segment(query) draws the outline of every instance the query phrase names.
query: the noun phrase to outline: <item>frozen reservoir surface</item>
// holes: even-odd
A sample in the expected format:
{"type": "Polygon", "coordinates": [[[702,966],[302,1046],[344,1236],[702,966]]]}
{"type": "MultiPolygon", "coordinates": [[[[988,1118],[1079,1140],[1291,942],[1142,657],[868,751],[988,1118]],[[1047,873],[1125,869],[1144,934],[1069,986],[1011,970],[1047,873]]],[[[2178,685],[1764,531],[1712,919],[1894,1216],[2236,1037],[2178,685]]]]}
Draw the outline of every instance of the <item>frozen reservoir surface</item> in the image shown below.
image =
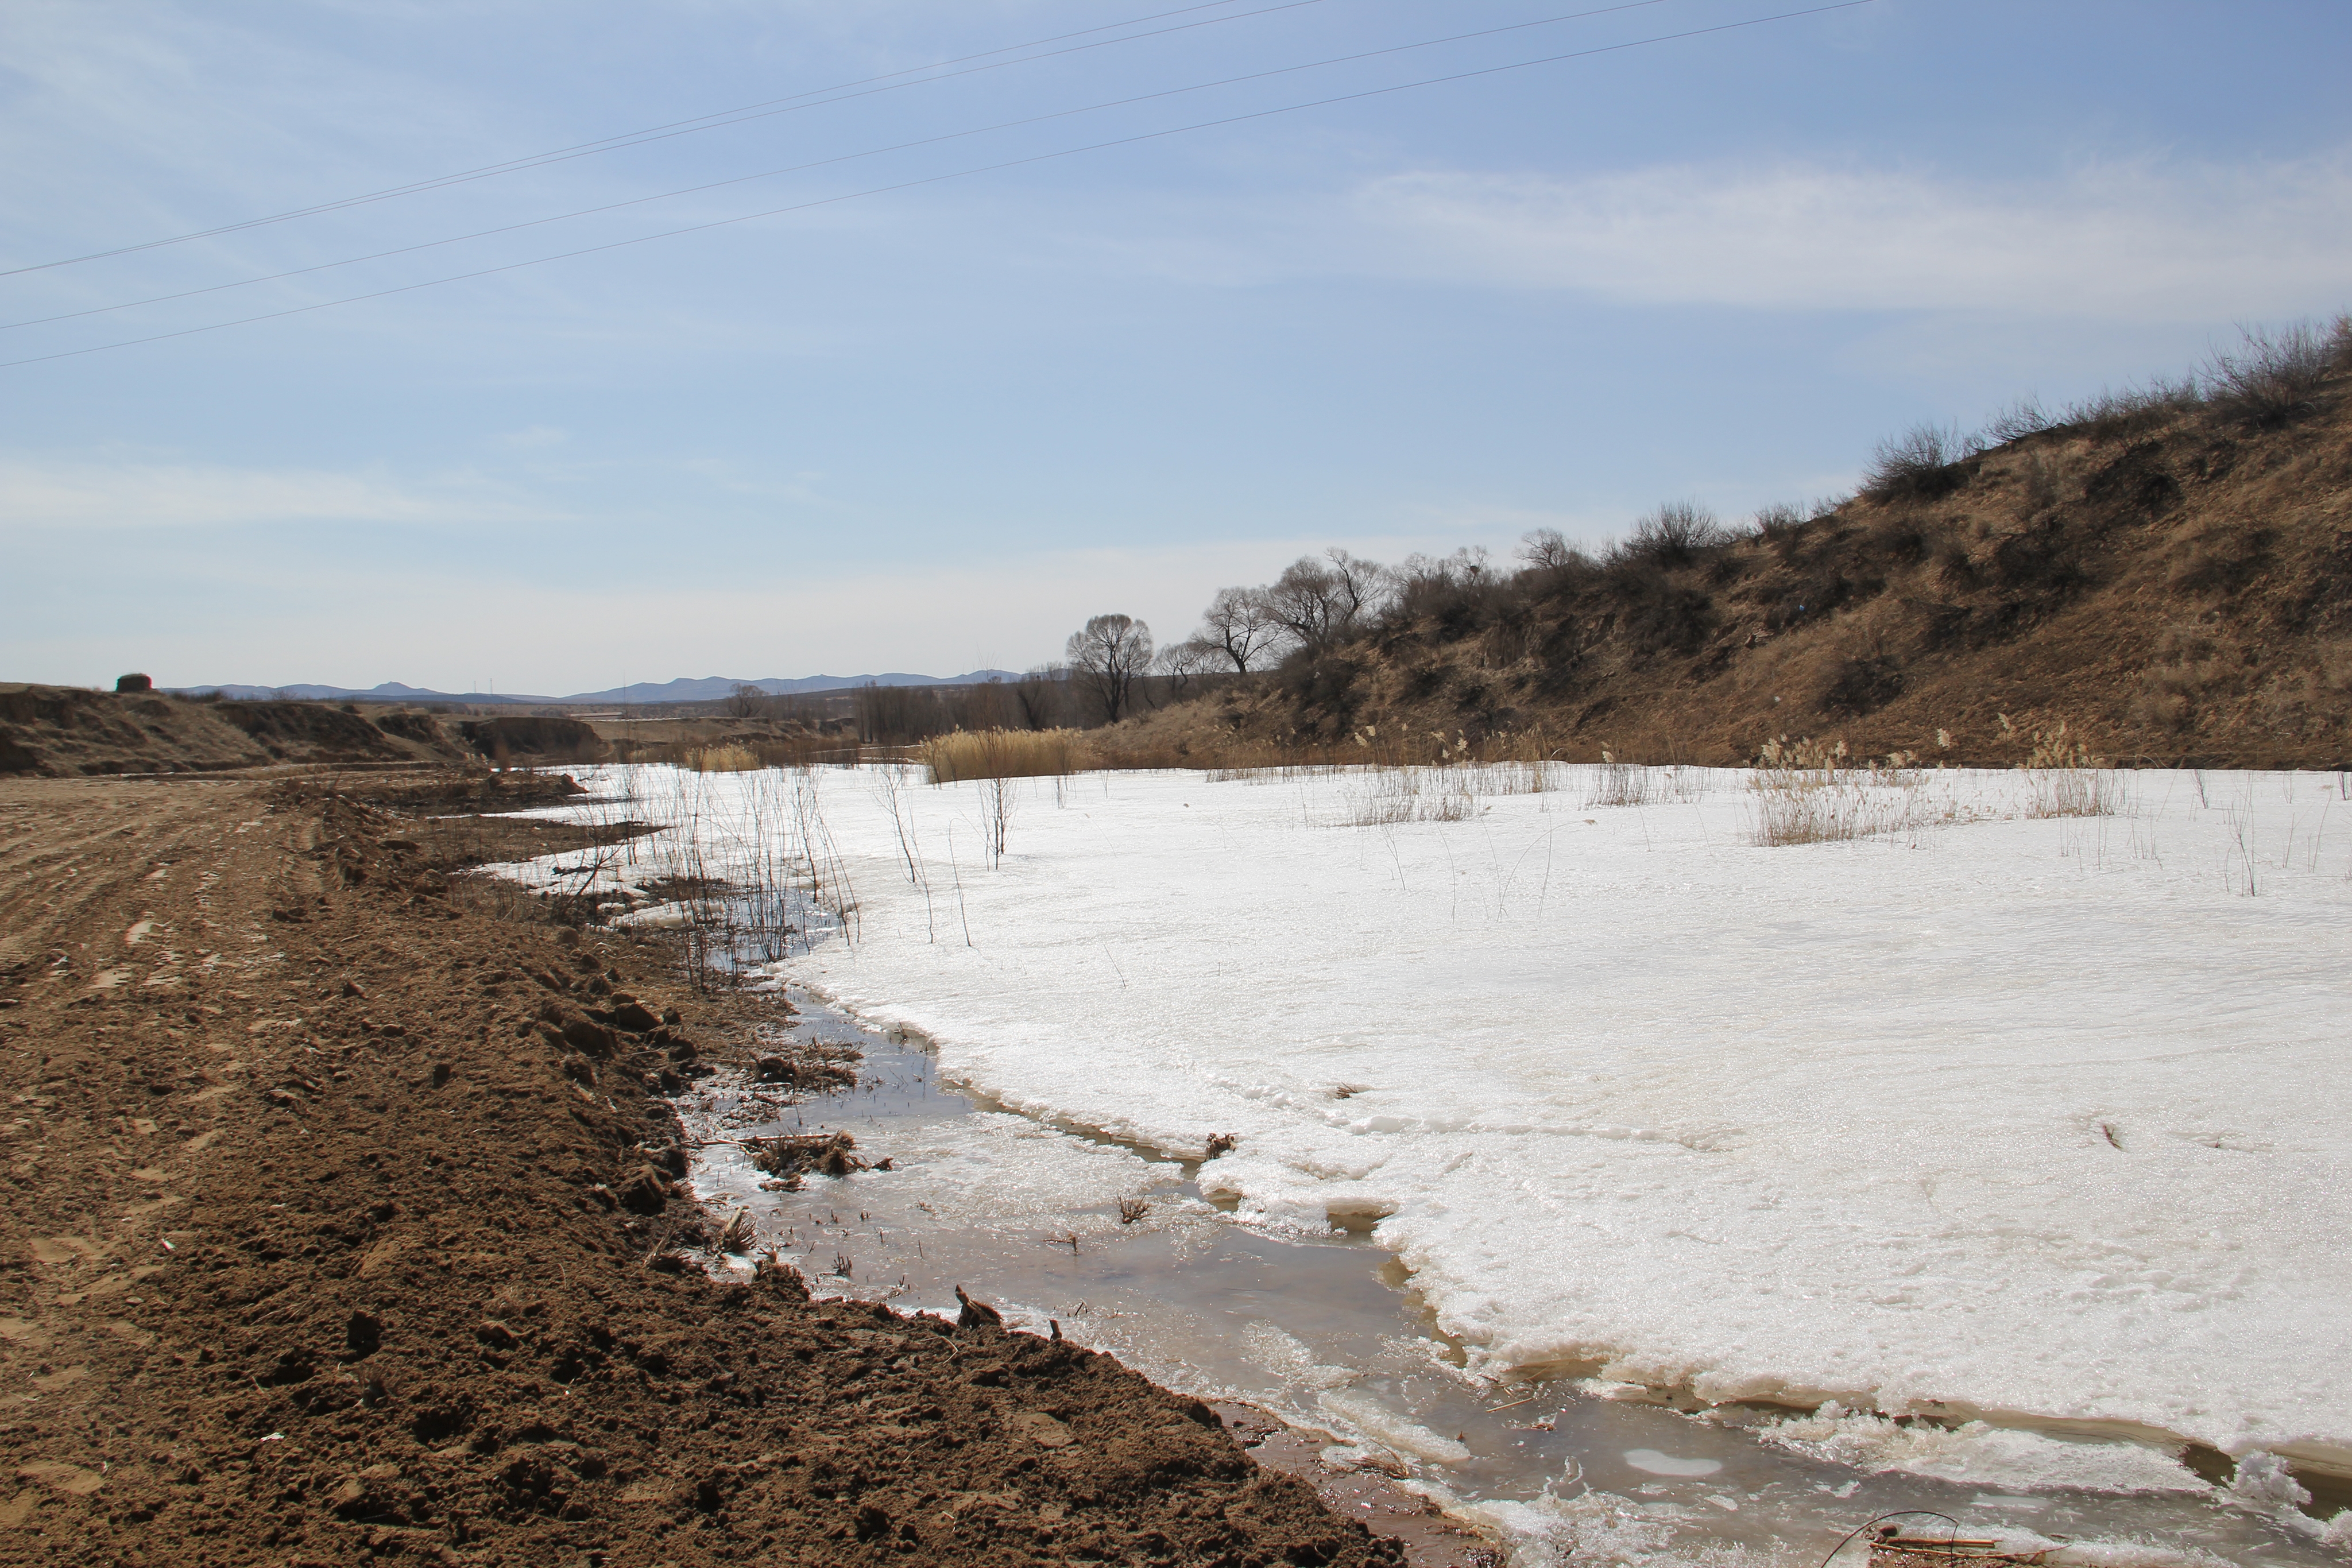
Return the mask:
{"type": "MultiPolygon", "coordinates": [[[[1741,1440],[1855,1471],[1939,1475],[2029,1500],[2055,1490],[2163,1497],[2204,1486],[2167,1450],[2188,1442],[2240,1458],[2244,1507],[2281,1506],[2270,1554],[2338,1550],[2347,1533],[2284,1506],[2294,1485],[2263,1456],[2282,1455],[2309,1477],[2352,1469],[2352,808],[2336,776],[2132,772],[2113,816],[2036,818],[2052,783],[2027,774],[1937,772],[1877,803],[1889,831],[1853,841],[1758,847],[1758,800],[1741,774],[1549,769],[1115,774],[985,785],[929,786],[889,768],[709,776],[613,769],[600,783],[618,800],[550,814],[663,815],[683,826],[641,849],[640,880],[692,838],[712,871],[814,865],[824,899],[855,902],[845,929],[772,966],[866,1024],[920,1036],[943,1076],[1042,1137],[960,1131],[922,1181],[987,1165],[1002,1200],[1076,1214],[1129,1189],[1150,1155],[1197,1161],[1202,1223],[1277,1239],[1369,1231],[1468,1377],[1728,1408],[1833,1406],[1741,1440]]],[[[1443,1487],[1463,1447],[1339,1369],[1313,1413],[1443,1487]]],[[[1666,1549],[1687,1508],[1615,1529],[1571,1483],[1517,1506],[1626,1556],[1666,1549]]],[[[1661,1439],[1643,1446],[1660,1487],[1685,1486],[1710,1459],[1661,1439]]]]}

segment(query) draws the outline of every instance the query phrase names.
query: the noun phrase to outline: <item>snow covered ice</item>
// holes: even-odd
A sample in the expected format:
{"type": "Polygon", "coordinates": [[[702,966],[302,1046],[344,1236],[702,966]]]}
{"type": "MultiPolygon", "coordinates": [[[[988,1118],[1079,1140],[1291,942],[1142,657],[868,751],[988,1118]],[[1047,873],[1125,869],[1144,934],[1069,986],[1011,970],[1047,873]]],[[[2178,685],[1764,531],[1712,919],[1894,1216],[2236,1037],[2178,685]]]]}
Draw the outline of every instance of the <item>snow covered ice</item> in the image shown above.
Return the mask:
{"type": "MultiPolygon", "coordinates": [[[[2352,1464],[2352,1221],[2344,1197],[2352,1109],[2344,1067],[2352,1009],[2352,810],[2336,776],[2129,772],[2118,816],[2032,819],[2025,774],[1932,773],[1921,789],[1944,809],[1862,841],[1758,848],[1755,800],[1738,772],[1654,774],[1651,805],[1588,806],[1597,770],[1554,766],[1538,794],[1522,770],[1463,768],[1416,781],[1454,820],[1395,821],[1398,779],[1371,770],[1210,777],[1178,771],[1014,781],[1003,856],[987,852],[982,785],[884,789],[882,768],[822,770],[822,827],[858,909],[856,941],[824,943],[779,967],[870,1020],[921,1031],[944,1071],[1013,1111],[1197,1157],[1217,1134],[1239,1142],[1201,1175],[1256,1224],[1310,1227],[1366,1216],[1481,1371],[1559,1371],[1728,1400],[2072,1423],[2352,1464]]],[[[1850,1418],[1789,1439],[1858,1449],[1894,1439],[1850,1418]]],[[[708,838],[752,776],[706,776],[708,838]]],[[[2154,1456],[2105,1484],[2158,1487],[2176,1468],[2154,1456]]]]}

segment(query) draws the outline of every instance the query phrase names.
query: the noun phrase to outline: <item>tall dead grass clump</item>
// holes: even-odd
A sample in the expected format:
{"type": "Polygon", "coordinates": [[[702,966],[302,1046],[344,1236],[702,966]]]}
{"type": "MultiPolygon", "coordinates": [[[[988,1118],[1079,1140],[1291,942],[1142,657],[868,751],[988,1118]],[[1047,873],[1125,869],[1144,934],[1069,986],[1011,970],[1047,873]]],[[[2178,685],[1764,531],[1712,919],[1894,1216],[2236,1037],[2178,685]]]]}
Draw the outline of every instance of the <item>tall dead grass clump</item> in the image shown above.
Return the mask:
{"type": "Polygon", "coordinates": [[[2128,806],[2128,791],[2122,779],[2105,759],[2093,756],[2085,743],[2070,733],[2068,723],[2062,720],[2054,728],[2036,731],[2027,761],[2022,765],[2032,789],[2025,814],[2032,818],[2116,816],[2128,806]]]}
{"type": "Polygon", "coordinates": [[[761,759],[750,747],[730,743],[691,749],[685,754],[682,764],[698,773],[727,773],[757,771],[763,766],[761,759]]]}
{"type": "Polygon", "coordinates": [[[1077,771],[1087,759],[1087,744],[1081,731],[1067,728],[1034,731],[998,729],[954,732],[924,739],[912,748],[914,758],[929,768],[934,784],[976,779],[1066,776],[1077,771]]]}
{"type": "Polygon", "coordinates": [[[1637,765],[1619,762],[1604,752],[1604,762],[1589,768],[1584,803],[1586,809],[1607,807],[1638,807],[1650,802],[1653,777],[1650,769],[1637,765]]]}
{"type": "Polygon", "coordinates": [[[1368,787],[1360,796],[1349,790],[1354,809],[1347,822],[1354,826],[1380,826],[1422,821],[1464,821],[1475,813],[1475,804],[1461,769],[1443,767],[1411,767],[1373,768],[1361,776],[1368,787]]]}
{"type": "Polygon", "coordinates": [[[623,737],[611,741],[615,761],[633,764],[669,765],[693,771],[717,772],[832,765],[854,765],[864,758],[860,746],[844,737],[813,732],[773,737],[740,736],[719,740],[634,741],[623,737]],[[708,755],[715,765],[706,767],[701,759],[708,755]]]}
{"type": "Polygon", "coordinates": [[[1750,781],[1757,810],[1754,842],[1762,847],[1851,841],[1904,831],[1937,820],[1922,797],[1920,779],[1902,753],[1888,758],[1884,766],[1854,763],[1843,740],[1832,743],[1781,737],[1765,742],[1750,781]]]}

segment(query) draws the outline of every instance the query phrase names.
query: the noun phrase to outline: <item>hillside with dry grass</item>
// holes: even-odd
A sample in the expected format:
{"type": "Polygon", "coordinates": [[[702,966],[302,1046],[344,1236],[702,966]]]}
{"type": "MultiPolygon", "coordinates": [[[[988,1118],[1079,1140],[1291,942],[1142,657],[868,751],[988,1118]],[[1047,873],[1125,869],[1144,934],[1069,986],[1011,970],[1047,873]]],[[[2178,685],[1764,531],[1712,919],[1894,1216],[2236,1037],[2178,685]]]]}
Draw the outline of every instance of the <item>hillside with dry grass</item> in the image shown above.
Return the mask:
{"type": "Polygon", "coordinates": [[[1098,748],[1136,760],[1207,760],[1258,747],[1412,756],[1439,747],[1584,759],[1746,763],[1778,737],[1845,743],[1850,755],[2001,766],[2061,753],[2134,764],[2337,768],[2352,761],[2352,323],[2252,338],[2189,380],[2104,397],[2054,417],[2027,402],[1974,439],[1927,427],[1883,444],[1859,494],[1809,509],[1770,508],[1737,531],[1688,507],[1664,507],[1599,559],[1534,536],[1525,570],[1495,573],[1474,559],[1415,563],[1393,580],[1385,607],[1343,637],[1297,648],[1279,668],[1095,737],[1098,748]]]}

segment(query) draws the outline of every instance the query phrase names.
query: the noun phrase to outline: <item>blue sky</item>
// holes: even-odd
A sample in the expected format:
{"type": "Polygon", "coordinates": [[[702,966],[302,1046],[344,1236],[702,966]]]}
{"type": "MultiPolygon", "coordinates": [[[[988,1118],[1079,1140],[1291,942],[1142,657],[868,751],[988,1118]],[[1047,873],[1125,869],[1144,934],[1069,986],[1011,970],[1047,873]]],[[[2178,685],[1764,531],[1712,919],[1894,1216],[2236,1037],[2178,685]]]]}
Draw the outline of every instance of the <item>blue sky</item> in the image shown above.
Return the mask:
{"type": "Polygon", "coordinates": [[[1049,658],[1086,615],[1124,610],[1173,641],[1219,584],[1265,580],[1298,553],[1338,543],[1381,559],[1480,544],[1504,556],[1530,527],[1601,540],[1662,498],[1695,497],[1728,515],[1845,488],[1877,437],[1923,419],[1976,421],[2026,391],[2053,402],[2190,365],[2242,323],[2330,314],[2352,303],[2351,5],[1886,0],[1775,21],[1795,0],[1667,0],[1559,22],[1569,1],[1118,3],[493,0],[16,0],[0,20],[0,267],[18,268],[184,235],[887,74],[850,98],[307,217],[1,279],[0,371],[0,544],[13,566],[0,679],[376,683],[562,692],[683,675],[1019,667],[1049,658]],[[778,214],[430,287],[405,286],[762,212],[778,214]],[[1297,104],[1615,45],[1633,47],[1277,114],[1297,104]],[[73,351],[390,289],[389,296],[90,354],[73,351]],[[542,218],[533,227],[344,266],[325,265],[542,218]],[[932,63],[1098,29],[937,72],[932,63]]]}

